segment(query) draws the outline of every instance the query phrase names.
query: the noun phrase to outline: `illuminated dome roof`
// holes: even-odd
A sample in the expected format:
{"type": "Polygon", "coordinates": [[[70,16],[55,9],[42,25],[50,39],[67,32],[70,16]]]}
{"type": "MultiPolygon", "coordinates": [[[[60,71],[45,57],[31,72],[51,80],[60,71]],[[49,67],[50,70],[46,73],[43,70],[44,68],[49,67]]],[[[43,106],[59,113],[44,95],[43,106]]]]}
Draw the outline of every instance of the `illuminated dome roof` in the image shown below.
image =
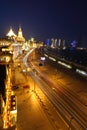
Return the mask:
{"type": "Polygon", "coordinates": [[[11,27],[10,29],[6,36],[11,37],[17,37],[13,31],[11,27]]]}

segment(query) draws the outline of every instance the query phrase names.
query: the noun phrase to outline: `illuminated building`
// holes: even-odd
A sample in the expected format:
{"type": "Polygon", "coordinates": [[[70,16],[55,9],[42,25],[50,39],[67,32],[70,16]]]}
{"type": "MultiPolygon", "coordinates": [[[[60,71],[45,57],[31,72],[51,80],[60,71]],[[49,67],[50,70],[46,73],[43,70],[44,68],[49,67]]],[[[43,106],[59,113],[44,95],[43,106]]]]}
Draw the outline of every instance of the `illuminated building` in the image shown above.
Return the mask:
{"type": "Polygon", "coordinates": [[[8,38],[9,39],[15,39],[17,37],[15,33],[13,32],[12,27],[11,27],[9,31],[6,35],[8,38]]]}
{"type": "Polygon", "coordinates": [[[61,45],[61,39],[59,39],[58,46],[59,48],[61,45]]]}
{"type": "Polygon", "coordinates": [[[19,28],[18,35],[16,39],[18,42],[25,42],[25,38],[23,36],[22,30],[20,26],[19,28]]]}
{"type": "Polygon", "coordinates": [[[25,38],[23,36],[22,30],[20,26],[18,32],[18,36],[13,32],[12,28],[12,26],[9,31],[6,35],[8,38],[9,39],[13,39],[17,41],[18,42],[25,42],[25,38]]]}
{"type": "Polygon", "coordinates": [[[18,34],[17,36],[13,31],[11,27],[9,32],[8,32],[6,36],[7,36],[7,38],[12,40],[13,41],[11,45],[12,45],[12,47],[14,54],[13,55],[13,59],[14,59],[20,54],[22,54],[22,48],[24,44],[25,46],[25,37],[24,39],[21,27],[19,27],[18,34]]]}
{"type": "Polygon", "coordinates": [[[0,128],[4,127],[3,126],[2,116],[4,107],[4,101],[2,97],[2,94],[0,94],[0,128]]]}
{"type": "Polygon", "coordinates": [[[52,37],[51,42],[51,46],[53,49],[55,41],[52,37]]]}
{"type": "Polygon", "coordinates": [[[54,43],[54,47],[57,47],[57,39],[55,39],[54,43]]]}
{"type": "Polygon", "coordinates": [[[47,46],[50,46],[50,39],[47,39],[45,43],[47,46]]]}

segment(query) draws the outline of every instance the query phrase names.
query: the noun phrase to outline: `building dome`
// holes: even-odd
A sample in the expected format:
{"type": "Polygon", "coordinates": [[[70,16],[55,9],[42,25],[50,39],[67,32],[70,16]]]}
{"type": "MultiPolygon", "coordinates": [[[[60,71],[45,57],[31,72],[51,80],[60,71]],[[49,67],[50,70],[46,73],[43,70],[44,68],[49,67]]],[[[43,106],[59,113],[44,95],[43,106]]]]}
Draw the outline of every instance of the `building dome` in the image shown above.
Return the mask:
{"type": "Polygon", "coordinates": [[[12,37],[15,38],[17,37],[15,33],[13,31],[11,27],[9,31],[6,35],[7,37],[12,38],[12,37]]]}

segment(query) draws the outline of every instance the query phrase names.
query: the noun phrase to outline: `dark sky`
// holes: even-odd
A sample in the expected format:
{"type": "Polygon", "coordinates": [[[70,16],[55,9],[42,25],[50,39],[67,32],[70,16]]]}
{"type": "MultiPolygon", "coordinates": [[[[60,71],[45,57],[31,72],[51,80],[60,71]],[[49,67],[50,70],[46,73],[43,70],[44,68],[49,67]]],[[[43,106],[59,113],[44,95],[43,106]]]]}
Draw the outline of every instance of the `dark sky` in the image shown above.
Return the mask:
{"type": "Polygon", "coordinates": [[[76,40],[80,39],[81,41],[85,43],[86,47],[87,41],[87,7],[86,0],[0,0],[0,37],[5,36],[5,35],[8,31],[11,25],[16,34],[17,34],[19,25],[21,25],[23,32],[24,37],[27,39],[31,38],[29,37],[33,37],[37,40],[45,40],[48,38],[62,38],[66,40],[66,42],[70,42],[76,39],[76,40]]]}

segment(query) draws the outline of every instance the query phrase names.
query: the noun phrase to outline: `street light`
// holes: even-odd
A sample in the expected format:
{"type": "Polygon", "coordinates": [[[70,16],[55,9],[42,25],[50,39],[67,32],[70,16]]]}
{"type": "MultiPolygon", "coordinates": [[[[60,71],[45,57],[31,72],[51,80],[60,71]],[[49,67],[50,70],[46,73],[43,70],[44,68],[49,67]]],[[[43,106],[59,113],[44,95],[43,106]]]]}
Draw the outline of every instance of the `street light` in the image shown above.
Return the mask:
{"type": "MultiPolygon", "coordinates": [[[[35,78],[34,81],[34,90],[33,90],[35,93],[35,78]]],[[[34,73],[34,76],[36,76],[36,70],[34,73]]]]}

